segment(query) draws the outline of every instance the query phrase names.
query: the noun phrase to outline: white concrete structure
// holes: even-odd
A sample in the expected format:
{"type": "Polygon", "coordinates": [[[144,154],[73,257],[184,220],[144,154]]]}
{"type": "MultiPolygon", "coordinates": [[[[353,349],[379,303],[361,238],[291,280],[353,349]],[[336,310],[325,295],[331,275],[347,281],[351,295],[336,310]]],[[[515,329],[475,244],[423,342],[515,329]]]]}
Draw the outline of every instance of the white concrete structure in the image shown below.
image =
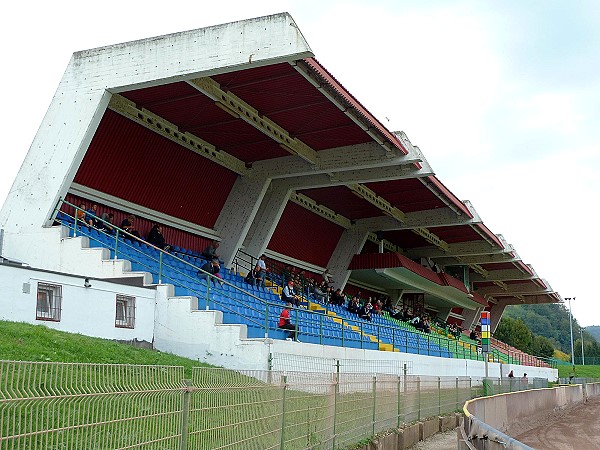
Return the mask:
{"type": "MultiPolygon", "coordinates": [[[[329,214],[346,230],[327,263],[337,282],[344,285],[350,275],[348,264],[374,230],[417,228],[434,241],[442,241],[422,227],[480,223],[475,213],[472,219],[442,207],[407,214],[362,184],[434,175],[419,149],[413,146],[403,133],[397,139],[356,102],[348,102],[347,92],[335,92],[336,84],[322,85],[304,58],[313,57],[312,51],[291,17],[286,13],[79,52],[73,56],[0,213],[1,256],[28,266],[0,265],[0,281],[6,292],[0,299],[1,319],[35,323],[39,282],[61,287],[60,321],[41,321],[52,328],[112,339],[146,341],[161,350],[209,363],[240,369],[267,369],[269,353],[278,352],[330,358],[371,360],[400,358],[414,362],[415,372],[424,375],[483,376],[483,363],[259,339],[246,339],[246,326],[222,324],[222,312],[198,310],[195,297],[174,297],[172,285],[151,285],[150,274],[132,272],[130,261],[111,259],[107,249],[90,248],[86,237],[69,238],[64,228],[52,226],[57,206],[67,194],[79,195],[115,208],[125,205],[128,209],[156,221],[169,215],[146,204],[127,204],[127,200],[74,182],[102,120],[112,113],[163,139],[157,147],[169,141],[196,153],[198,165],[205,158],[231,171],[233,184],[211,229],[170,215],[168,223],[206,232],[203,236],[224,239],[221,256],[229,267],[238,248],[243,247],[254,256],[265,252],[288,202],[302,197],[296,190],[345,186],[376,209],[378,216],[353,221],[340,215],[329,214]],[[353,132],[371,141],[316,150],[292,137],[286,130],[234,95],[221,89],[212,78],[232,72],[259,69],[280,63],[293,74],[296,85],[308,86],[331,114],[343,114],[341,126],[360,128],[353,132]],[[259,121],[261,137],[286,155],[245,162],[215,148],[213,155],[207,155],[190,143],[187,131],[177,131],[177,138],[164,130],[178,127],[125,97],[126,93],[147,88],[157,88],[180,83],[193,87],[208,103],[207,108],[217,105],[229,121],[239,120],[245,126],[259,121]],[[135,298],[135,326],[130,328],[115,326],[117,294],[135,298]],[[242,105],[236,112],[226,105],[242,105]],[[92,286],[84,286],[86,277],[92,286]]],[[[493,251],[492,245],[448,245],[457,254],[476,255],[493,251]]],[[[527,368],[529,375],[555,378],[555,370],[527,368]]],[[[449,251],[435,248],[432,256],[449,257],[449,251]]],[[[490,364],[490,371],[500,377],[501,366],[490,364]]],[[[324,267],[304,265],[322,272],[324,267]]]]}

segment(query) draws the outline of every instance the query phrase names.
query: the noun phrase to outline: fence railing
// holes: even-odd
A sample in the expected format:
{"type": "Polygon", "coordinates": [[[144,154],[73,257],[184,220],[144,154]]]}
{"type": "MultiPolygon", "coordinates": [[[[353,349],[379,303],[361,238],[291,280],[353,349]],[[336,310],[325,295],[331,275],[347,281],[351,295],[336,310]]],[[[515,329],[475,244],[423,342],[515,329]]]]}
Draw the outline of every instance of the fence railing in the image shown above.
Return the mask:
{"type": "Polygon", "coordinates": [[[424,377],[404,375],[262,371],[236,372],[218,368],[192,368],[191,379],[185,379],[183,367],[83,364],[43,363],[0,361],[0,448],[29,450],[54,449],[92,449],[135,448],[184,450],[197,448],[330,449],[352,445],[395,427],[424,418],[460,410],[464,402],[483,393],[496,393],[541,386],[546,380],[534,380],[526,385],[511,384],[509,380],[456,377],[424,377]]]}

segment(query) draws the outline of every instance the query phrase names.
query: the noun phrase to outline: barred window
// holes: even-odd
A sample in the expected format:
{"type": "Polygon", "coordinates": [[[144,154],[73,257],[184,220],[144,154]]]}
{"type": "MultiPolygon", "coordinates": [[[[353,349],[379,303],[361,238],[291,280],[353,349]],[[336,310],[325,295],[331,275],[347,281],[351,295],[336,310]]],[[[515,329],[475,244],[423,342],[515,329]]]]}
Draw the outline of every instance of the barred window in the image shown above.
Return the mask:
{"type": "Polygon", "coordinates": [[[36,320],[54,321],[59,322],[61,318],[62,288],[60,285],[56,285],[39,282],[37,291],[36,320]]]}
{"type": "Polygon", "coordinates": [[[116,299],[116,304],[115,327],[124,328],[135,328],[135,297],[117,294],[116,299]]]}

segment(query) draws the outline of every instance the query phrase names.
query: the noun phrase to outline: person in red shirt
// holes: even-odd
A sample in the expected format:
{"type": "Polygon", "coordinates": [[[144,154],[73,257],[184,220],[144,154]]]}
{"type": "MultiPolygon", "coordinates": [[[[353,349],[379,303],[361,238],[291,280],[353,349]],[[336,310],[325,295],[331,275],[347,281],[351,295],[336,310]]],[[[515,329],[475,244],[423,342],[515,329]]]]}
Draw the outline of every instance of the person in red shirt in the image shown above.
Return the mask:
{"type": "Polygon", "coordinates": [[[280,314],[278,326],[279,328],[287,331],[288,333],[286,340],[292,340],[297,341],[297,329],[296,325],[292,324],[290,318],[290,311],[292,307],[291,303],[287,302],[285,307],[280,314]]]}

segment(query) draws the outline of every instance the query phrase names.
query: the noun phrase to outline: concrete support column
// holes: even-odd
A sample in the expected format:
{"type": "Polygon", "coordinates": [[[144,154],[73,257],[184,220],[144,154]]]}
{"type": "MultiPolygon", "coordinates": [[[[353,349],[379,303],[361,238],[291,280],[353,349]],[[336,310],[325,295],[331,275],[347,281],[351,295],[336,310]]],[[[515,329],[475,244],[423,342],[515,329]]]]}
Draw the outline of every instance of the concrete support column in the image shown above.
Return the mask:
{"type": "Polygon", "coordinates": [[[388,289],[386,291],[390,298],[391,302],[392,305],[397,306],[400,301],[401,301],[403,290],[397,289],[388,289]]]}
{"type": "Polygon", "coordinates": [[[437,317],[445,322],[446,322],[448,318],[452,308],[448,307],[441,307],[443,308],[439,308],[438,312],[437,317]]]}
{"type": "Polygon", "coordinates": [[[230,268],[237,251],[241,247],[253,221],[259,209],[260,204],[264,197],[270,182],[268,179],[255,179],[239,176],[236,181],[220,214],[216,222],[214,228],[221,239],[221,244],[219,248],[219,253],[226,266],[230,268]]]}
{"type": "Polygon", "coordinates": [[[244,251],[253,256],[258,257],[265,251],[279,221],[291,194],[291,190],[288,184],[274,182],[271,183],[264,196],[247,234],[244,240],[244,251]]]}
{"type": "Polygon", "coordinates": [[[500,300],[497,304],[492,307],[490,311],[490,330],[493,335],[501,319],[503,313],[506,307],[509,303],[505,301],[500,300]]]}
{"type": "Polygon", "coordinates": [[[483,308],[482,307],[476,308],[472,310],[467,309],[463,309],[463,314],[464,319],[461,326],[465,329],[471,330],[478,322],[480,318],[480,313],[483,308]]]}
{"type": "Polygon", "coordinates": [[[361,228],[352,227],[344,231],[328,263],[327,267],[333,277],[333,283],[335,287],[344,288],[350,275],[348,267],[354,255],[360,252],[366,241],[368,236],[368,231],[361,228]]]}

